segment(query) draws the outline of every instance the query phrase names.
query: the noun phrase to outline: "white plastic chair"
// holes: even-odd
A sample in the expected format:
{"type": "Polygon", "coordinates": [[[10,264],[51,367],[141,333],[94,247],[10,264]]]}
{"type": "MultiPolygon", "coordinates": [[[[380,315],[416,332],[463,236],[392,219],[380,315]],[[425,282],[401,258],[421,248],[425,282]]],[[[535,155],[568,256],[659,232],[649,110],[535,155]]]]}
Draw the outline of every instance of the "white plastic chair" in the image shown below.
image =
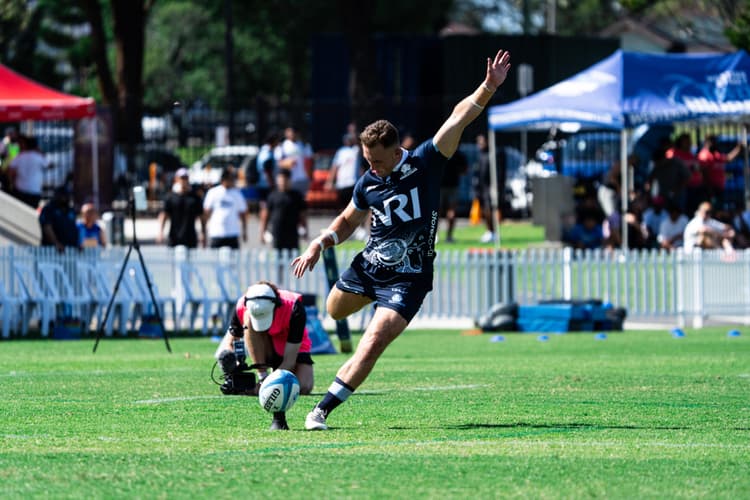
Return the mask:
{"type": "Polygon", "coordinates": [[[47,290],[63,307],[65,315],[73,315],[76,308],[79,310],[79,317],[84,331],[88,330],[96,308],[96,304],[88,294],[76,291],[72,280],[63,267],[59,264],[47,262],[39,262],[37,266],[42,282],[47,290]]]}
{"type": "MultiPolygon", "coordinates": [[[[128,267],[125,272],[122,282],[127,284],[134,300],[133,323],[133,327],[135,330],[135,320],[136,316],[140,316],[141,324],[145,315],[154,313],[153,308],[153,304],[146,279],[141,267],[133,265],[128,267]]],[[[155,304],[159,309],[159,313],[163,321],[167,320],[165,315],[168,304],[171,308],[172,321],[175,329],[177,325],[176,302],[173,297],[160,295],[152,276],[149,273],[149,279],[153,293],[155,304]]]]}
{"type": "Polygon", "coordinates": [[[237,300],[243,292],[237,281],[238,272],[235,266],[227,264],[217,265],[216,274],[217,284],[221,294],[221,299],[223,303],[222,322],[222,331],[226,331],[229,325],[233,313],[234,313],[237,300]]]}
{"type": "Polygon", "coordinates": [[[25,298],[19,295],[13,295],[6,287],[4,282],[0,279],[0,306],[2,309],[0,312],[2,319],[2,334],[3,338],[9,338],[11,331],[18,332],[25,336],[28,331],[28,324],[26,311],[30,306],[25,298]]]}
{"type": "Polygon", "coordinates": [[[180,322],[184,321],[185,316],[190,308],[189,325],[190,329],[193,330],[198,314],[199,309],[202,313],[202,334],[207,335],[210,325],[215,335],[216,333],[216,326],[212,324],[212,317],[215,315],[222,316],[224,307],[224,301],[223,297],[210,297],[204,282],[200,274],[195,266],[188,262],[179,263],[180,281],[185,294],[185,299],[182,305],[179,316],[180,322]]]}
{"type": "MultiPolygon", "coordinates": [[[[100,328],[113,291],[114,283],[110,283],[108,278],[109,273],[89,263],[83,262],[77,262],[77,284],[80,290],[88,295],[97,313],[97,328],[100,328]]],[[[113,335],[114,323],[116,315],[118,320],[118,330],[121,335],[126,335],[128,320],[132,304],[132,299],[127,292],[120,287],[112,302],[112,307],[105,326],[105,332],[107,336],[113,335]]]]}
{"type": "Polygon", "coordinates": [[[13,263],[13,272],[19,294],[22,298],[29,306],[26,310],[26,316],[23,320],[27,325],[35,314],[38,316],[41,336],[46,337],[49,335],[49,331],[50,323],[54,321],[56,309],[59,304],[59,299],[47,295],[38,280],[35,272],[30,266],[17,263],[13,263]]]}

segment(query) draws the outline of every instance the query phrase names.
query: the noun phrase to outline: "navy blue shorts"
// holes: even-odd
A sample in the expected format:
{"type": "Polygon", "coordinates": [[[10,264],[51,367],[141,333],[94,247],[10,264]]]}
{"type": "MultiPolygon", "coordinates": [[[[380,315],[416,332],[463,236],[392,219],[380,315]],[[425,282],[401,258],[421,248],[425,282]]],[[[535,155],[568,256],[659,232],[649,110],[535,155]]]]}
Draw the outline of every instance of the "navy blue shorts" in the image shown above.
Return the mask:
{"type": "Polygon", "coordinates": [[[376,303],[376,307],[384,307],[396,311],[409,323],[419,310],[427,293],[432,290],[432,273],[414,274],[397,273],[381,269],[371,268],[359,253],[355,258],[349,268],[341,275],[336,283],[336,287],[342,291],[365,296],[370,298],[376,303]]]}

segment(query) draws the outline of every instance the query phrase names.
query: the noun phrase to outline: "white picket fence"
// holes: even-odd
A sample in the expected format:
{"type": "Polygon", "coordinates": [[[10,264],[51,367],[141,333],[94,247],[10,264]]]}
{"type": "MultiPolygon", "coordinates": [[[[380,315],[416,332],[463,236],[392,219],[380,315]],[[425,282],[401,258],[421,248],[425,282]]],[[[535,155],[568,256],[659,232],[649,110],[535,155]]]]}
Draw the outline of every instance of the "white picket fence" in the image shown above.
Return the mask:
{"type": "MultiPolygon", "coordinates": [[[[700,328],[707,317],[725,317],[750,323],[750,251],[740,251],[730,258],[718,251],[689,254],[657,251],[643,252],[573,251],[569,249],[531,249],[520,251],[486,250],[479,251],[440,251],[435,264],[434,288],[427,296],[417,319],[442,324],[447,320],[472,320],[485,312],[495,303],[512,301],[524,304],[551,299],[599,299],[627,309],[629,318],[662,318],[700,328]]],[[[129,246],[58,253],[52,248],[6,246],[0,248],[0,315],[3,320],[3,335],[8,336],[10,331],[26,332],[24,321],[40,321],[44,305],[54,308],[54,317],[67,316],[96,318],[90,327],[95,328],[108,304],[101,295],[111,296],[121,270],[123,274],[115,297],[130,322],[119,330],[135,329],[136,316],[153,312],[138,252],[133,250],[126,259],[129,246]],[[104,292],[97,298],[91,290],[91,276],[82,274],[89,269],[99,276],[104,292]],[[50,269],[59,266],[64,272],[50,279],[40,272],[50,269]]],[[[322,263],[300,280],[291,277],[289,265],[294,255],[266,249],[221,250],[140,246],[142,257],[168,328],[195,329],[199,326],[204,333],[216,332],[217,321],[222,324],[234,301],[249,284],[264,278],[282,287],[316,295],[322,311],[328,288],[322,263]]],[[[338,249],[337,257],[340,272],[348,265],[356,252],[338,249]]],[[[363,326],[373,309],[368,308],[351,319],[355,328],[363,326]]]]}

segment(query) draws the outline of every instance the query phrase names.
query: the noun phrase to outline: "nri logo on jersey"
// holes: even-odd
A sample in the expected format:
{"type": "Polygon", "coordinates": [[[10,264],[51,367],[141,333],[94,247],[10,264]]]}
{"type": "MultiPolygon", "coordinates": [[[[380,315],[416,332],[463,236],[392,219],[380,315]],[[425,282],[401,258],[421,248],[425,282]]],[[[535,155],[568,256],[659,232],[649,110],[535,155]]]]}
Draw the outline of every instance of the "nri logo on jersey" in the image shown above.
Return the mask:
{"type": "Polygon", "coordinates": [[[403,222],[408,222],[421,217],[421,212],[418,188],[415,187],[410,190],[408,197],[406,194],[397,194],[383,201],[383,213],[373,206],[371,208],[376,217],[373,219],[379,221],[386,226],[391,226],[393,223],[393,215],[403,222]],[[411,214],[407,211],[410,207],[411,204],[411,214]]]}

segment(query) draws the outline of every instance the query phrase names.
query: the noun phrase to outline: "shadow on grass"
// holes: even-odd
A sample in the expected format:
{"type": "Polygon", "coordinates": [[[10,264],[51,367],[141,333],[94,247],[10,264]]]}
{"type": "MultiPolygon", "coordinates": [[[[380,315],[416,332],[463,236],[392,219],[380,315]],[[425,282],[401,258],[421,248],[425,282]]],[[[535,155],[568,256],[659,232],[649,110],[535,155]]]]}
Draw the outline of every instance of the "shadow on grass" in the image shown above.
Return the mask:
{"type": "MultiPolygon", "coordinates": [[[[480,423],[472,423],[440,426],[441,429],[469,430],[484,429],[549,429],[568,430],[581,429],[585,430],[589,429],[594,430],[607,429],[630,430],[686,430],[691,428],[682,426],[646,426],[624,425],[606,425],[579,423],[543,424],[534,424],[522,422],[515,423],[500,423],[496,424],[480,423]]],[[[399,426],[388,427],[393,430],[413,430],[425,427],[417,426],[411,427],[399,426]]]]}

